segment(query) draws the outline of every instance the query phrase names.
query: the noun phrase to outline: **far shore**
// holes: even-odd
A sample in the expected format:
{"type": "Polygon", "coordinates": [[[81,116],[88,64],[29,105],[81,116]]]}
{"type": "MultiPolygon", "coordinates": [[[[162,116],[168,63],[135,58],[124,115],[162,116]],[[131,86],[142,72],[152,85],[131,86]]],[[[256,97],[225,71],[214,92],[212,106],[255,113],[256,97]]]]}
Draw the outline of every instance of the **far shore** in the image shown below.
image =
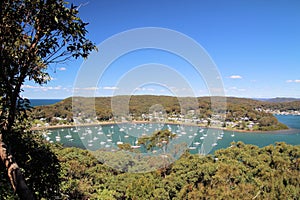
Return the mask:
{"type": "Polygon", "coordinates": [[[154,123],[159,123],[177,125],[196,126],[202,128],[206,128],[220,130],[230,131],[246,133],[274,133],[272,134],[280,133],[285,132],[283,133],[288,133],[293,131],[295,129],[288,128],[290,129],[285,129],[269,131],[262,131],[254,130],[256,131],[247,130],[231,129],[219,127],[209,127],[197,124],[189,123],[168,122],[156,122],[144,121],[118,122],[108,121],[105,121],[96,123],[80,124],[71,124],[65,125],[67,124],[61,125],[44,126],[36,127],[32,127],[31,130],[46,130],[68,128],[81,127],[85,127],[101,125],[108,125],[125,124],[129,123],[136,124],[140,124],[149,123],[147,124],[154,123]]]}

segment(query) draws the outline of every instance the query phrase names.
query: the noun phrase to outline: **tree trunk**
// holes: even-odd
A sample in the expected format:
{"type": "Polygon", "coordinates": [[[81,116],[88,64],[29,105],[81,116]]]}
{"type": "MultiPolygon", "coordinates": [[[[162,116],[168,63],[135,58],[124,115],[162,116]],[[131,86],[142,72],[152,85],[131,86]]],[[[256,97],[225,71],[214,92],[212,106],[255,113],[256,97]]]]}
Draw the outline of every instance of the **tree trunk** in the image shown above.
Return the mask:
{"type": "Polygon", "coordinates": [[[21,171],[21,170],[17,164],[14,160],[13,156],[8,152],[7,147],[3,142],[2,139],[2,135],[0,132],[0,158],[7,170],[7,174],[11,184],[15,193],[17,193],[21,200],[33,200],[34,198],[33,193],[30,191],[25,182],[25,179],[21,171]]]}

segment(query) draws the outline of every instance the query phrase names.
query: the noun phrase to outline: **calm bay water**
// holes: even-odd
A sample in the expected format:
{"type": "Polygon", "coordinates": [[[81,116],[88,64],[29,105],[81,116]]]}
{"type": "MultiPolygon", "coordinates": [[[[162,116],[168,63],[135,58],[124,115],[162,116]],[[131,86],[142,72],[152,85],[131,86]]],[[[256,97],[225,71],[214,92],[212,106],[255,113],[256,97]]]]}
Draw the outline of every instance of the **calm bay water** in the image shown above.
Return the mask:
{"type": "Polygon", "coordinates": [[[275,115],[277,119],[281,122],[285,124],[289,127],[295,129],[300,129],[300,116],[296,115],[275,115]]]}
{"type": "Polygon", "coordinates": [[[30,103],[32,107],[38,106],[49,105],[54,104],[62,100],[63,99],[30,99],[30,103]]]}
{"type": "Polygon", "coordinates": [[[54,142],[60,142],[64,144],[64,146],[73,146],[81,148],[93,150],[102,149],[117,149],[117,144],[128,143],[134,148],[139,148],[141,152],[147,151],[143,146],[139,147],[137,143],[138,138],[144,135],[149,135],[157,130],[169,129],[179,137],[171,141],[170,145],[174,145],[184,143],[189,147],[191,153],[201,153],[203,154],[212,153],[217,149],[229,147],[233,141],[241,141],[247,144],[252,144],[261,147],[276,143],[277,142],[285,142],[294,145],[300,145],[300,116],[281,115],[277,115],[278,120],[292,128],[288,131],[266,132],[241,132],[225,131],[213,129],[204,129],[194,126],[190,126],[159,124],[130,124],[108,125],[84,127],[57,129],[51,130],[50,133],[44,135],[47,140],[54,142]]]}

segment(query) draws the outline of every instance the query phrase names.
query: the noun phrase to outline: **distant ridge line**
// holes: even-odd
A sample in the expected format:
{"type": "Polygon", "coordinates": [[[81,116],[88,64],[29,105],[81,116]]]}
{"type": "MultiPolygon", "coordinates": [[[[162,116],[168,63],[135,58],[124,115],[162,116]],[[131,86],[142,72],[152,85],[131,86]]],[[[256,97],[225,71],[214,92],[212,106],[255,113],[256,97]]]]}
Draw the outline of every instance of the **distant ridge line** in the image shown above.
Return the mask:
{"type": "Polygon", "coordinates": [[[289,102],[300,101],[300,98],[296,98],[282,97],[278,97],[274,98],[253,98],[254,100],[265,101],[263,102],[278,103],[282,103],[289,102]]]}

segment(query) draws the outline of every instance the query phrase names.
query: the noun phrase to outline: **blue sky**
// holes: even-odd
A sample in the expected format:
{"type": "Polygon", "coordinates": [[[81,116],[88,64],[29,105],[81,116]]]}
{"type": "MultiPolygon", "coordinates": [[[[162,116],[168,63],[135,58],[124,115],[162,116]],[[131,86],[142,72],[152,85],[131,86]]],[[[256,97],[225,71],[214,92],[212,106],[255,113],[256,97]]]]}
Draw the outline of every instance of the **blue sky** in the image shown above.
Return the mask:
{"type": "MultiPolygon", "coordinates": [[[[74,5],[82,5],[79,9],[79,16],[85,21],[90,23],[87,28],[89,32],[88,38],[99,44],[114,35],[130,29],[148,27],[161,27],[177,31],[193,39],[202,46],[214,62],[221,76],[226,96],[248,97],[255,98],[286,97],[295,97],[300,98],[300,1],[296,0],[284,1],[266,1],[260,0],[230,1],[212,0],[208,1],[200,0],[154,0],[150,1],[142,0],[73,0],[74,5]]],[[[195,96],[204,96],[210,94],[203,78],[197,74],[189,64],[182,59],[167,52],[151,49],[141,51],[131,52],[114,61],[111,65],[99,79],[99,84],[90,87],[96,96],[106,96],[117,94],[118,82],[123,77],[138,66],[149,63],[157,63],[166,65],[186,79],[195,96]]],[[[30,98],[46,98],[59,99],[68,97],[73,95],[74,83],[83,60],[76,60],[63,65],[49,66],[49,72],[53,80],[46,85],[41,86],[25,81],[23,96],[30,98]]],[[[159,94],[174,95],[174,91],[181,91],[180,95],[185,96],[186,88],[179,84],[170,86],[154,82],[156,84],[147,84],[139,86],[130,94],[159,94]]],[[[166,79],[172,79],[166,75],[166,79]]],[[[102,63],[95,63],[96,66],[102,63]]]]}

